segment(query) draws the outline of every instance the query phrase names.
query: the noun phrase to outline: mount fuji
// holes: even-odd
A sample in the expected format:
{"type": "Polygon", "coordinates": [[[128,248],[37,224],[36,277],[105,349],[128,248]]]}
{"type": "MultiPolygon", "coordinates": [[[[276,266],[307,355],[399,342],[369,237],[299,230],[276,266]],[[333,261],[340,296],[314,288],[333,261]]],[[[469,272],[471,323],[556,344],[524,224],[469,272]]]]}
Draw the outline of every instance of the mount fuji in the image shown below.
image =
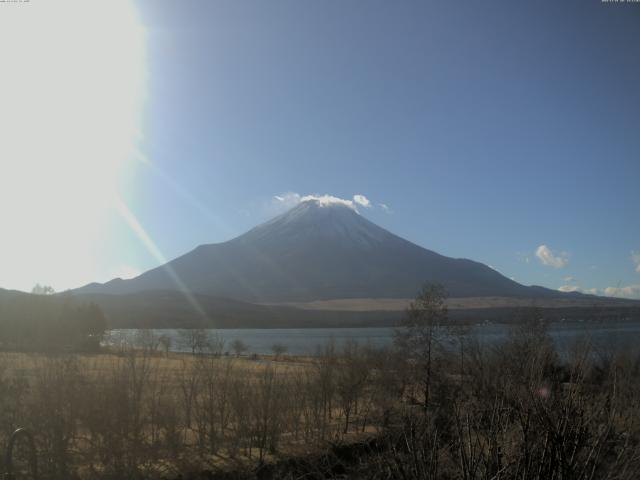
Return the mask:
{"type": "Polygon", "coordinates": [[[194,295],[214,296],[256,304],[319,301],[356,298],[376,299],[413,298],[424,283],[438,283],[443,285],[451,297],[497,297],[564,298],[580,294],[567,294],[539,287],[527,287],[509,279],[486,265],[471,260],[446,257],[401,238],[369,221],[348,204],[311,199],[303,201],[287,212],[227,242],[200,246],[180,257],[129,280],[115,279],[103,284],[93,283],[75,290],[76,294],[130,295],[142,292],[184,290],[194,295]]]}

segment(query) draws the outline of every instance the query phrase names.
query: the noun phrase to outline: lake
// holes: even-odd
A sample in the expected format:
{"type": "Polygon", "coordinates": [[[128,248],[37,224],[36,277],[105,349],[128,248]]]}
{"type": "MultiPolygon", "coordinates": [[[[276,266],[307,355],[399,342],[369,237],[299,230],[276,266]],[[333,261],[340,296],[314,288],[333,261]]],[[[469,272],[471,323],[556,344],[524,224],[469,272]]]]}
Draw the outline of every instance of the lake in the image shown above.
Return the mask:
{"type": "MultiPolygon", "coordinates": [[[[248,353],[267,354],[272,353],[271,347],[275,344],[285,345],[288,354],[303,355],[314,354],[319,346],[324,345],[333,340],[339,348],[347,342],[352,341],[377,347],[390,346],[393,338],[393,328],[305,328],[303,329],[212,329],[207,331],[211,338],[217,337],[224,341],[224,351],[231,351],[230,344],[238,338],[248,346],[248,353]]],[[[586,322],[563,322],[549,325],[549,333],[560,351],[566,351],[581,338],[588,337],[596,348],[638,348],[640,344],[640,322],[608,322],[604,323],[586,322]]],[[[473,325],[471,332],[483,343],[497,343],[506,338],[509,332],[510,326],[499,324],[473,325]]],[[[137,329],[120,329],[110,331],[103,343],[115,345],[124,342],[133,345],[139,345],[140,336],[137,329]]],[[[171,337],[171,350],[175,352],[190,352],[191,350],[180,330],[170,329],[157,329],[152,331],[156,336],[165,335],[171,337]]]]}

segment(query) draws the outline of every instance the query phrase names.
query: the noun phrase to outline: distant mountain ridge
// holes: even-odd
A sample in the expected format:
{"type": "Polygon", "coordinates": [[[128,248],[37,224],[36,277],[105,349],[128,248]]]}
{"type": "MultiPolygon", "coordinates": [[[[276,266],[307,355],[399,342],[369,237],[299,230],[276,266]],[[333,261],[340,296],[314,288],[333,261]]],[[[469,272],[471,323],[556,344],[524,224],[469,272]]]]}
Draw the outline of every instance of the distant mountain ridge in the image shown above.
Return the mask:
{"type": "Polygon", "coordinates": [[[540,287],[523,286],[485,265],[471,260],[446,257],[401,238],[368,220],[346,204],[324,204],[313,199],[300,203],[289,211],[268,221],[233,239],[223,243],[203,245],[161,266],[128,280],[116,279],[104,284],[90,284],[75,290],[75,294],[102,294],[119,295],[155,291],[188,290],[191,294],[221,297],[252,303],[280,303],[352,298],[412,298],[423,284],[433,282],[442,284],[452,297],[507,297],[556,298],[579,295],[564,293],[540,287]]]}

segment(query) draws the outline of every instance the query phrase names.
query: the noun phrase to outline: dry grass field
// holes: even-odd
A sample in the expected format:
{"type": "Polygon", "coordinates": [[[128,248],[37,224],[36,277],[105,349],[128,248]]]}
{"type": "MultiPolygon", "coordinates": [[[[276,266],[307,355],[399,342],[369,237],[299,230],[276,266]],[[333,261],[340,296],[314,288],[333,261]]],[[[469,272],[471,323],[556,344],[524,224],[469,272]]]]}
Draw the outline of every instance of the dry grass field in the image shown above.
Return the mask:
{"type": "MultiPolygon", "coordinates": [[[[594,351],[586,340],[560,359],[543,326],[532,323],[517,327],[502,344],[489,346],[468,337],[442,336],[427,323],[410,327],[391,349],[377,350],[350,343],[339,351],[330,343],[314,357],[241,357],[213,354],[166,354],[155,349],[125,348],[93,354],[51,353],[0,353],[0,445],[6,445],[10,431],[24,426],[34,433],[41,479],[157,479],[212,478],[215,473],[233,472],[232,478],[254,479],[268,465],[274,466],[270,478],[334,478],[401,479],[589,479],[606,478],[632,480],[640,475],[640,357],[637,352],[594,351]],[[320,455],[373,438],[377,448],[358,448],[336,467],[334,458],[320,455]]],[[[30,469],[21,456],[17,462],[23,474],[30,469]]],[[[0,460],[0,473],[6,470],[5,460],[0,460]]]]}
{"type": "Polygon", "coordinates": [[[354,346],[351,365],[346,357],[339,359],[331,349],[318,358],[264,357],[245,357],[164,353],[133,349],[97,354],[74,354],[0,353],[0,421],[3,443],[7,441],[7,435],[17,427],[27,427],[35,435],[41,474],[46,478],[153,478],[206,469],[241,469],[278,458],[322,451],[329,443],[347,441],[370,433],[375,423],[372,390],[363,382],[370,370],[363,365],[364,353],[354,346]],[[356,384],[351,384],[357,370],[361,376],[356,384]],[[337,375],[345,370],[341,381],[337,375]]]}

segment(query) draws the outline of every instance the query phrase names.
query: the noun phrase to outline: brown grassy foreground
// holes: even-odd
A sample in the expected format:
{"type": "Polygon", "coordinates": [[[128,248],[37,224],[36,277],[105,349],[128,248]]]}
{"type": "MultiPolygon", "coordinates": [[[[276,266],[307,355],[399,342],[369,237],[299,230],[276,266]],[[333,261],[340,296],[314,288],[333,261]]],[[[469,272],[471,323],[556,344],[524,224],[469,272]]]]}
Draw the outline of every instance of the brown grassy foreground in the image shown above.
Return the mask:
{"type": "Polygon", "coordinates": [[[41,478],[143,478],[174,477],[183,472],[217,469],[245,469],[278,456],[303,455],[323,448],[330,442],[336,442],[368,432],[377,421],[374,400],[380,393],[369,379],[368,353],[354,345],[349,355],[339,358],[329,345],[317,358],[280,361],[213,355],[164,354],[137,349],[95,355],[0,353],[0,401],[1,443],[6,446],[8,434],[19,425],[27,427],[35,433],[41,478]]]}
{"type": "Polygon", "coordinates": [[[67,354],[48,355],[8,353],[0,354],[0,417],[3,446],[10,431],[17,426],[27,426],[35,433],[42,479],[214,478],[214,471],[226,471],[228,478],[320,478],[417,479],[640,479],[640,352],[595,352],[585,339],[561,360],[540,324],[518,327],[504,344],[487,346],[456,335],[423,337],[417,345],[426,356],[419,356],[400,341],[394,350],[377,351],[351,344],[338,353],[330,344],[315,357],[278,361],[207,355],[165,355],[152,351],[124,349],[116,354],[77,355],[67,354]],[[376,439],[350,450],[335,446],[359,442],[364,437],[376,439]],[[255,469],[264,462],[273,466],[255,469]]]}

